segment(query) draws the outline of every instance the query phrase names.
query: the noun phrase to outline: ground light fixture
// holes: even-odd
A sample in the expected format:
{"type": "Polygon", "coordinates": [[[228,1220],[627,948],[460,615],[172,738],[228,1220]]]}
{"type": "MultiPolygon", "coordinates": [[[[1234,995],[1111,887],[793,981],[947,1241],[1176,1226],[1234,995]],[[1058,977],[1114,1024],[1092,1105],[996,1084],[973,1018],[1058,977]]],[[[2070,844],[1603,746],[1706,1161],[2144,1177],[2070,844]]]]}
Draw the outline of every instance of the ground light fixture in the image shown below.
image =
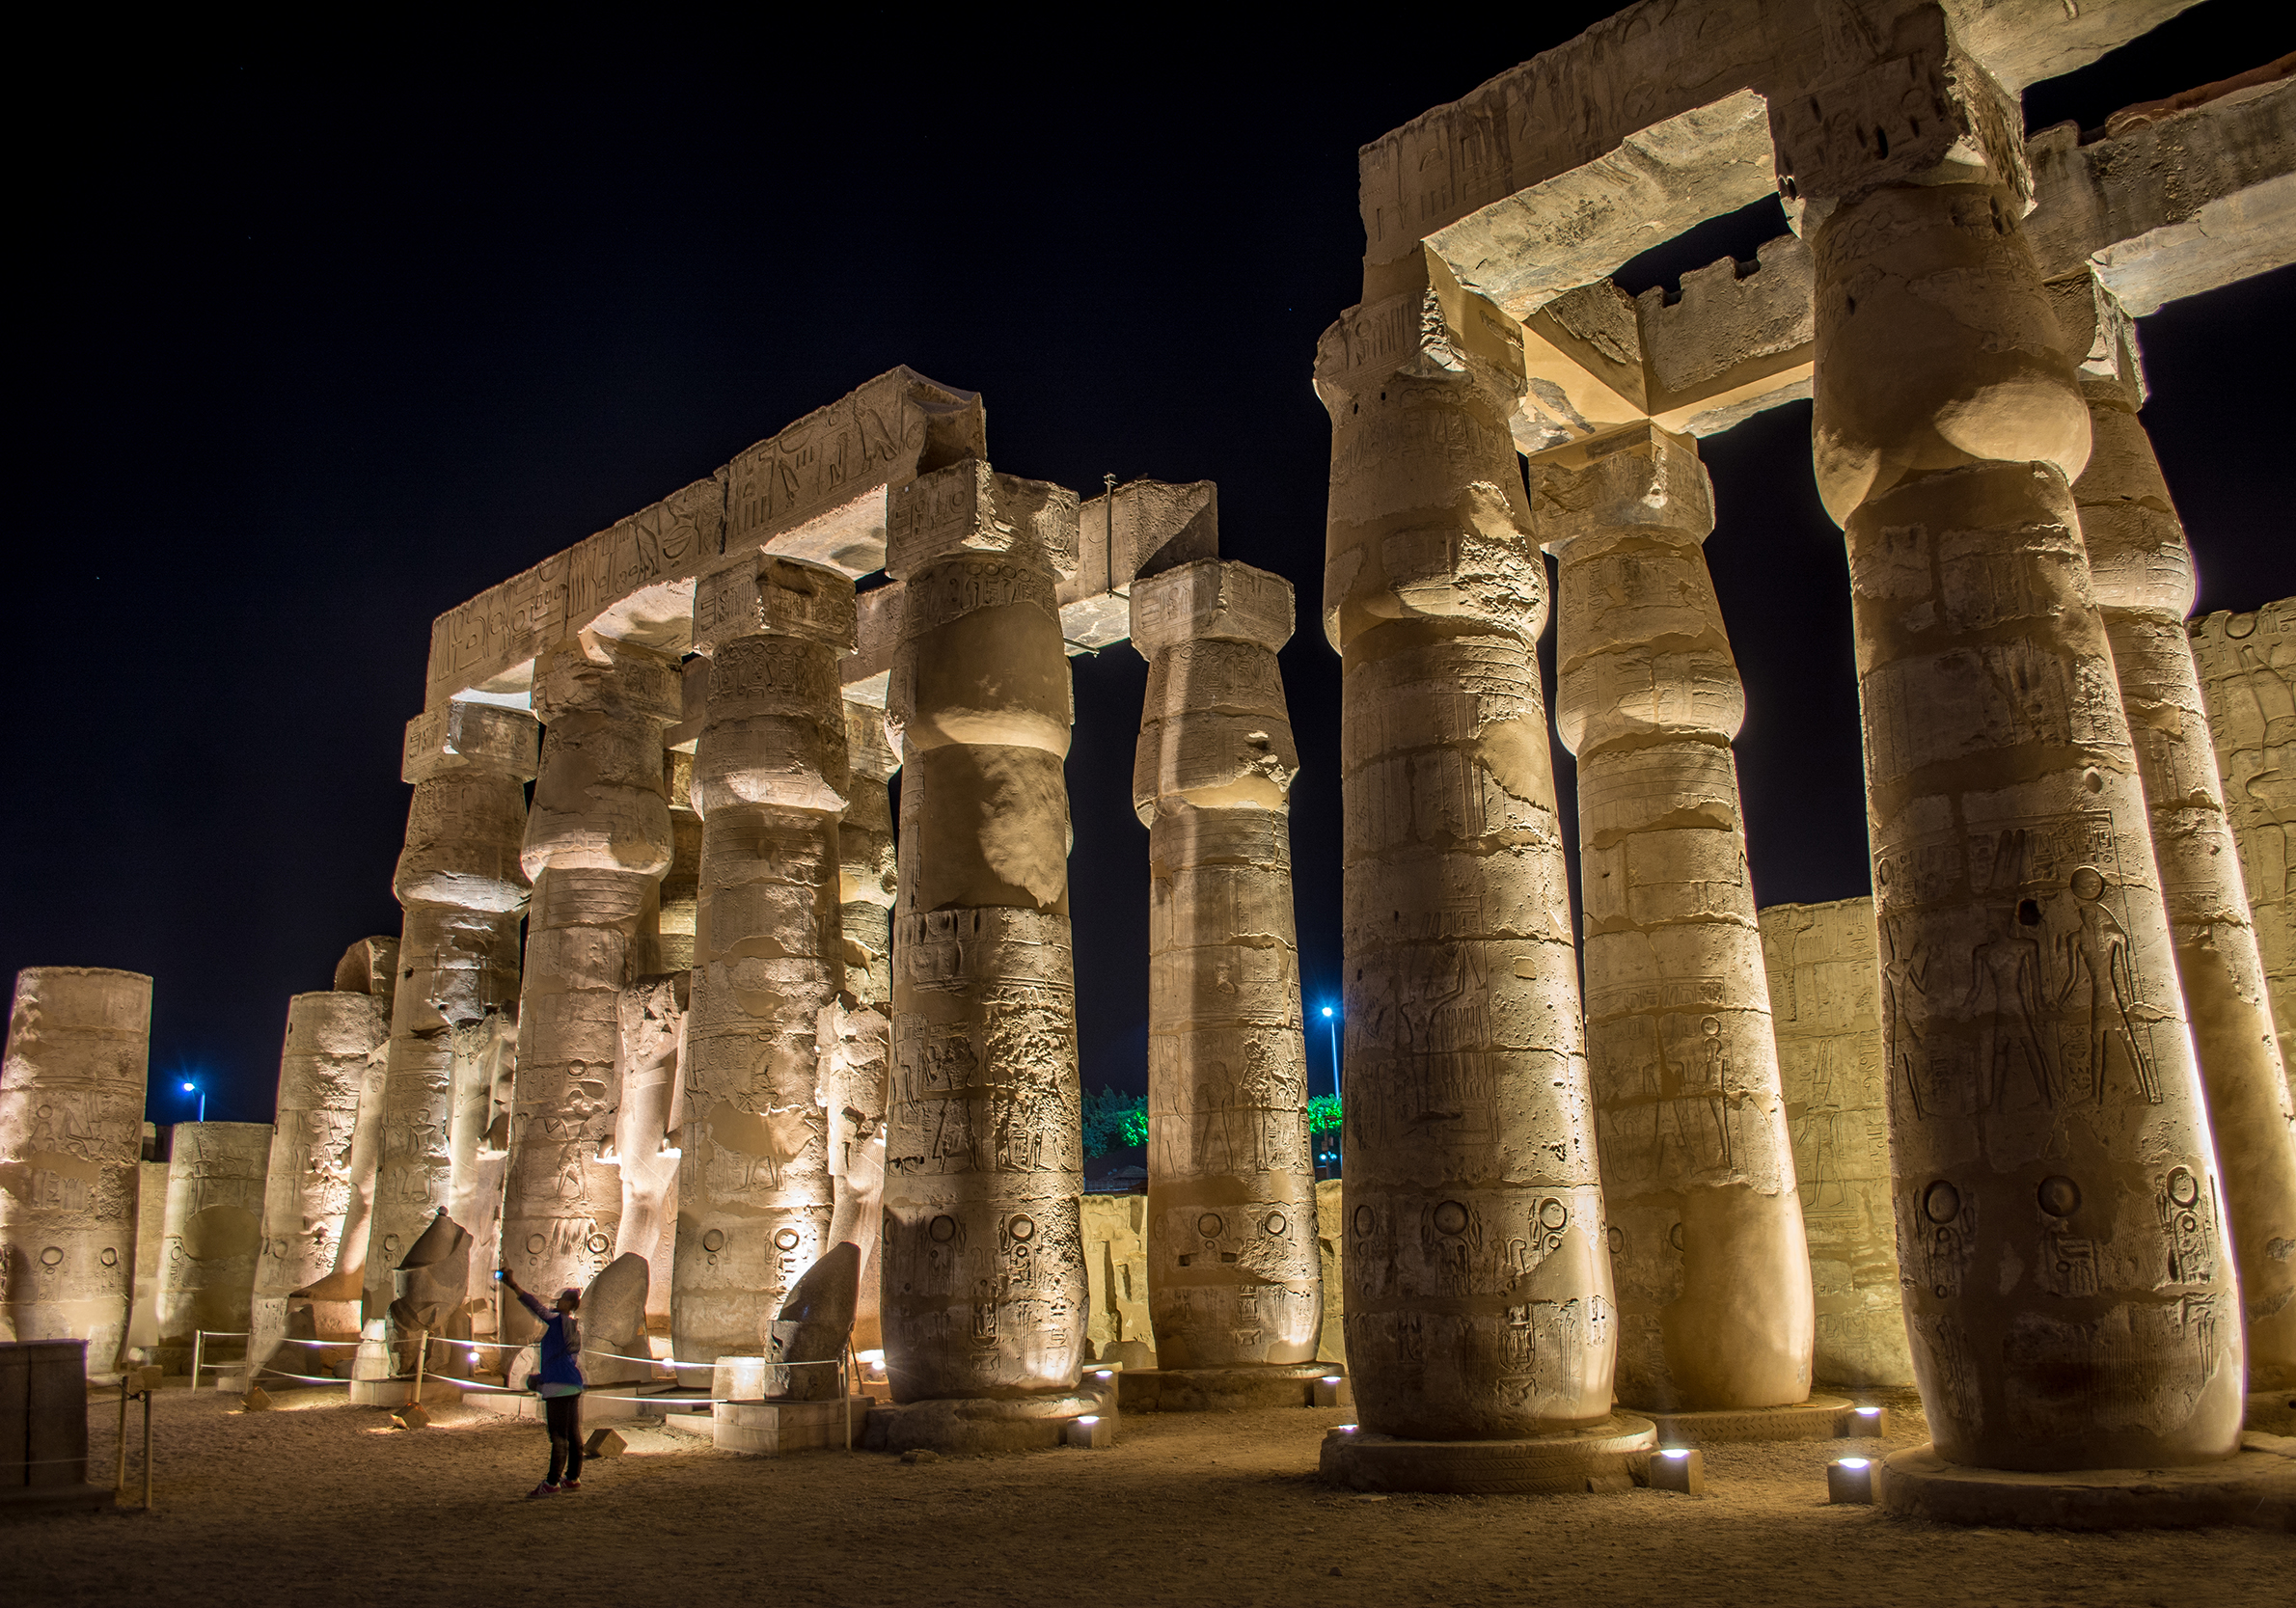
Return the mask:
{"type": "Polygon", "coordinates": [[[1108,1449],[1114,1446],[1114,1420],[1105,1415],[1089,1414],[1068,1421],[1062,1432],[1063,1444],[1087,1449],[1108,1449]]]}
{"type": "Polygon", "coordinates": [[[1862,1457],[1848,1457],[1833,1460],[1827,1467],[1828,1499],[1831,1504],[1871,1504],[1874,1501],[1873,1485],[1873,1459],[1862,1457]]]}
{"type": "Polygon", "coordinates": [[[1704,1494],[1703,1454],[1696,1447],[1660,1448],[1650,1460],[1649,1485],[1651,1488],[1687,1494],[1704,1494]]]}
{"type": "Polygon", "coordinates": [[[1851,1422],[1846,1433],[1855,1437],[1879,1437],[1887,1434],[1888,1425],[1887,1408],[1880,1406],[1858,1406],[1853,1409],[1851,1422]]]}
{"type": "Polygon", "coordinates": [[[1312,1382],[1312,1404],[1319,1407],[1344,1407],[1354,1405],[1350,1383],[1344,1375],[1334,1374],[1321,1376],[1312,1382]]]}

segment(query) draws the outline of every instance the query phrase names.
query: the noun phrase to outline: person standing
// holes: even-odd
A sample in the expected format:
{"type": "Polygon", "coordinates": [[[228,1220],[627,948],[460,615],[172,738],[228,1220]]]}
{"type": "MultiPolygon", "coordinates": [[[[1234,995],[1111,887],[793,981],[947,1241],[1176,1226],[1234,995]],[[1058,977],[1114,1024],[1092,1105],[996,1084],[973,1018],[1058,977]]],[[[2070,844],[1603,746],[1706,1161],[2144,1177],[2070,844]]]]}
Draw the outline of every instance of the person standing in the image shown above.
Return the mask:
{"type": "Polygon", "coordinates": [[[548,1475],[529,1495],[541,1498],[564,1490],[579,1490],[583,1452],[581,1406],[586,1381],[580,1366],[581,1338],[577,1314],[581,1293],[571,1286],[560,1291],[552,1309],[547,1309],[506,1269],[496,1275],[544,1327],[539,1346],[539,1372],[531,1382],[543,1403],[551,1449],[548,1475]]]}

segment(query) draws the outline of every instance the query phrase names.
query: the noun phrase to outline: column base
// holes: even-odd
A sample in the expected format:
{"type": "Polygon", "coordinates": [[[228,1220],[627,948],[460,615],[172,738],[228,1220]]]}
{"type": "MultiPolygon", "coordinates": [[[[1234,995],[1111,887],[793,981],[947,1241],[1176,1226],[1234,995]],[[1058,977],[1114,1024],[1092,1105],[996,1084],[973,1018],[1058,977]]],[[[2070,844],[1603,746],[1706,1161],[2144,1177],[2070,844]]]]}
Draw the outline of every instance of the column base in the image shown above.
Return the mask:
{"type": "Polygon", "coordinates": [[[1815,1394],[1802,1403],[1768,1407],[1701,1411],[1672,1411],[1622,1404],[1621,1411],[1633,1413],[1654,1423],[1660,1444],[1672,1446],[1703,1446],[1739,1442],[1808,1440],[1837,1438],[1851,1432],[1854,1404],[1846,1399],[1815,1394]]]}
{"type": "Polygon", "coordinates": [[[1122,1410],[1180,1412],[1314,1406],[1317,1381],[1346,1376],[1343,1366],[1314,1362],[1201,1369],[1124,1369],[1114,1376],[1122,1410]]]}
{"type": "Polygon", "coordinates": [[[1325,1482],[1362,1491],[1408,1491],[1457,1494],[1555,1494],[1629,1488],[1631,1458],[1654,1450],[1658,1437],[1650,1420],[1623,1412],[1598,1424],[1547,1436],[1495,1441],[1433,1441],[1398,1439],[1351,1427],[1330,1431],[1323,1443],[1318,1469],[1325,1482]]]}
{"type": "Polygon", "coordinates": [[[2248,1431],[2282,1436],[2296,1435],[2296,1389],[2270,1391],[2253,1391],[2247,1396],[2244,1428],[2248,1431]]]}
{"type": "MultiPolygon", "coordinates": [[[[414,1401],[414,1378],[353,1379],[349,1384],[348,1399],[351,1404],[389,1407],[405,1406],[414,1401]]],[[[462,1401],[462,1392],[458,1386],[424,1379],[421,1402],[427,1405],[457,1404],[462,1401]]]]}
{"type": "Polygon", "coordinates": [[[2241,1452],[2223,1461],[2157,1469],[2114,1469],[2035,1473],[1962,1466],[1947,1462],[1927,1444],[1892,1454],[1881,1463],[1878,1501],[1889,1512],[1947,1524],[2103,1530],[2236,1525],[2275,1530],[2296,1530],[2296,1441],[2254,1433],[2243,1436],[2241,1452]]]}
{"type": "Polygon", "coordinates": [[[1097,1394],[1080,1391],[1056,1395],[1012,1399],[966,1399],[928,1401],[871,1407],[860,1444],[866,1450],[896,1453],[919,1449],[944,1454],[998,1453],[1047,1450],[1061,1446],[1068,1424],[1082,1416],[1113,1414],[1116,1403],[1097,1394]]]}
{"type": "Polygon", "coordinates": [[[849,1443],[860,1446],[862,1427],[871,1405],[862,1396],[845,1401],[777,1401],[719,1402],[712,1405],[712,1444],[719,1450],[773,1457],[811,1449],[844,1449],[849,1443]]]}

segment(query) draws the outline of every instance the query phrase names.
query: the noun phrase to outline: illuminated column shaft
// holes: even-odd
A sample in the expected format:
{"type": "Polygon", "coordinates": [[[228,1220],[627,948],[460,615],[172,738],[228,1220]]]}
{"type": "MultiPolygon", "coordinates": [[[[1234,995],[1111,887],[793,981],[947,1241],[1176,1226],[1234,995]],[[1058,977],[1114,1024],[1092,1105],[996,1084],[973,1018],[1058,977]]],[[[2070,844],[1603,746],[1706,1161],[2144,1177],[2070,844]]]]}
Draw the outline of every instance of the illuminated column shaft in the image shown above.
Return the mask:
{"type": "Polygon", "coordinates": [[[769,1330],[790,1287],[823,1252],[833,1205],[820,1085],[819,1035],[839,985],[837,826],[848,779],[838,656],[852,647],[856,608],[851,584],[837,573],[754,554],[701,580],[695,598],[696,647],[712,655],[707,711],[694,760],[694,801],[703,820],[692,1006],[687,1025],[683,1148],[678,1189],[674,1317],[677,1355],[694,1360],[766,1354],[769,1330]]]}
{"type": "MultiPolygon", "coordinates": [[[[172,1130],[157,1309],[160,1339],[154,1358],[171,1373],[188,1373],[193,1363],[197,1332],[249,1335],[252,1299],[262,1235],[265,1186],[273,1131],[269,1124],[204,1122],[176,1125],[172,1130]]],[[[235,1353],[240,1343],[235,1339],[220,1347],[225,1356],[235,1353]]]]}
{"type": "Polygon", "coordinates": [[[883,1311],[888,1368],[896,1400],[1009,1396],[1066,1389],[1076,1382],[1087,1315],[1080,1224],[1081,1165],[1073,968],[1067,896],[1068,804],[1062,767],[1073,711],[1055,600],[1055,573],[1075,562],[1076,496],[966,460],[897,491],[889,521],[888,570],[906,583],[902,627],[890,683],[890,713],[901,727],[903,773],[893,977],[893,1094],[888,1121],[883,1311]]]}
{"type": "Polygon", "coordinates": [[[408,722],[403,774],[415,790],[394,886],[405,910],[381,1100],[372,1207],[367,1234],[356,1244],[346,1221],[345,1260],[324,1286],[327,1295],[364,1283],[366,1318],[379,1321],[394,1298],[393,1272],[416,1240],[451,1201],[456,1033],[516,1004],[519,983],[519,922],[530,889],[518,857],[527,815],[524,783],[534,775],[537,726],[525,711],[457,701],[408,722]]]}
{"type": "MultiPolygon", "coordinates": [[[[337,1264],[354,1195],[351,1166],[357,1142],[361,1101],[379,1052],[388,1042],[390,997],[356,992],[331,991],[297,995],[289,1002],[264,1189],[261,1246],[254,1286],[249,1358],[260,1365],[270,1360],[286,1330],[289,1294],[323,1278],[337,1264]]],[[[310,1357],[280,1358],[281,1366],[295,1373],[314,1373],[310,1357]]],[[[340,1318],[330,1327],[347,1326],[340,1318]]]]}
{"type": "Polygon", "coordinates": [[[1794,1404],[1808,1398],[1816,1326],[1811,1270],[1781,1084],[1731,740],[1744,718],[1744,695],[1702,551],[1713,522],[1710,489],[1693,442],[1647,426],[1533,469],[1533,507],[1541,537],[1558,559],[1557,728],[1577,758],[1587,1036],[1621,1323],[1617,1381],[1619,1401],[1638,1409],[1722,1410],[1794,1404]]]}
{"type": "Polygon", "coordinates": [[[120,1359],[136,1261],[138,1192],[152,983],[148,976],[109,968],[28,968],[16,975],[0,1083],[0,1252],[7,1284],[0,1291],[0,1341],[85,1339],[90,1375],[108,1373],[120,1359]]]}
{"type": "Polygon", "coordinates": [[[1342,761],[1345,840],[1344,1305],[1348,1356],[1363,1424],[1374,1431],[1424,1439],[1512,1439],[1600,1421],[1610,1413],[1615,1324],[1563,859],[1534,641],[1545,619],[1544,568],[1533,544],[1508,419],[1524,382],[1511,319],[1428,263],[1436,282],[1353,311],[1322,340],[1316,384],[1334,424],[1325,604],[1326,634],[1343,655],[1342,761]]]}
{"type": "Polygon", "coordinates": [[[840,992],[834,1050],[824,1059],[831,1163],[837,1206],[832,1240],[852,1239],[862,1252],[853,1337],[856,1349],[881,1349],[882,1222],[887,1107],[888,1104],[891,1005],[890,921],[897,885],[895,849],[888,783],[899,761],[886,735],[884,709],[850,700],[844,704],[853,780],[839,836],[844,986],[840,992]]]}
{"type": "Polygon", "coordinates": [[[1298,766],[1275,654],[1293,632],[1290,583],[1241,563],[1200,560],[1134,584],[1130,640],[1151,664],[1134,776],[1134,808],[1150,831],[1149,1208],[1150,1305],[1160,1366],[1195,1369],[1314,1360],[1322,1327],[1322,1299],[1288,829],[1288,794],[1298,766]]]}
{"type": "Polygon", "coordinates": [[[1907,17],[1895,68],[1771,100],[1782,181],[1803,198],[1816,272],[1816,460],[1820,497],[1845,530],[1852,588],[1882,974],[1895,1196],[1910,1348],[1937,1454],[1954,1463],[2031,1470],[2153,1466],[2224,1458],[2238,1444],[2244,1391],[2237,1284],[2141,780],[2069,487],[2090,454],[2090,420],[2018,221],[2025,207],[2015,99],[1948,45],[1941,12],[1907,17]]]}
{"type": "Polygon", "coordinates": [[[2236,848],[2228,821],[2198,672],[2184,624],[2196,592],[2190,548],[2128,387],[2084,376],[2094,446],[2074,490],[2095,594],[2109,641],[2151,819],[2153,844],[2216,1146],[2246,1315],[2251,1385],[2260,1391],[2296,1385],[2296,1120],[2236,848]]]}
{"type": "MultiPolygon", "coordinates": [[[[656,651],[606,639],[575,639],[542,654],[533,670],[533,704],[544,726],[539,771],[521,857],[532,884],[502,1224],[502,1259],[529,1288],[547,1295],[566,1286],[585,1288],[614,1259],[623,1190],[613,1156],[621,1002],[633,940],[671,858],[662,731],[680,712],[678,665],[656,651]]],[[[505,1306],[502,1328],[508,1339],[531,1338],[536,1327],[521,1307],[505,1306]]]]}

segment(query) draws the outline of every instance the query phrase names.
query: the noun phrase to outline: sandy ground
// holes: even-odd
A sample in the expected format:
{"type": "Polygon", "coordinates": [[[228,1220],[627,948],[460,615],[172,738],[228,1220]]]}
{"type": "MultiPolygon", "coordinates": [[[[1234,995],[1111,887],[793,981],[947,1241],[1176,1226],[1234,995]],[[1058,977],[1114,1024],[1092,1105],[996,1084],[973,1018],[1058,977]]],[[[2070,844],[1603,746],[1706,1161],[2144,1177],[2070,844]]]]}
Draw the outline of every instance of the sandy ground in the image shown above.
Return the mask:
{"type": "MultiPolygon", "coordinates": [[[[540,1426],[453,1406],[424,1431],[394,1431],[382,1410],[339,1405],[245,1415],[233,1397],[171,1389],[156,1404],[156,1512],[11,1520],[0,1526],[0,1600],[21,1604],[204,1603],[315,1608],[369,1603],[608,1604],[1911,1604],[2220,1605],[2295,1601],[2296,1550],[2287,1536],[2243,1530],[2106,1534],[1947,1529],[1824,1502],[1824,1462],[1856,1447],[1843,1441],[1708,1449],[1707,1495],[1362,1498],[1322,1486],[1313,1473],[1321,1434],[1352,1415],[1332,1409],[1126,1417],[1116,1448],[905,1464],[888,1456],[818,1451],[778,1459],[737,1457],[664,1430],[630,1431],[631,1455],[590,1465],[580,1492],[528,1501],[547,1456],[540,1426]]],[[[92,1474],[111,1477],[116,1406],[91,1404],[92,1474]]],[[[1893,1444],[1922,1437],[1901,1414],[1893,1444]]]]}

